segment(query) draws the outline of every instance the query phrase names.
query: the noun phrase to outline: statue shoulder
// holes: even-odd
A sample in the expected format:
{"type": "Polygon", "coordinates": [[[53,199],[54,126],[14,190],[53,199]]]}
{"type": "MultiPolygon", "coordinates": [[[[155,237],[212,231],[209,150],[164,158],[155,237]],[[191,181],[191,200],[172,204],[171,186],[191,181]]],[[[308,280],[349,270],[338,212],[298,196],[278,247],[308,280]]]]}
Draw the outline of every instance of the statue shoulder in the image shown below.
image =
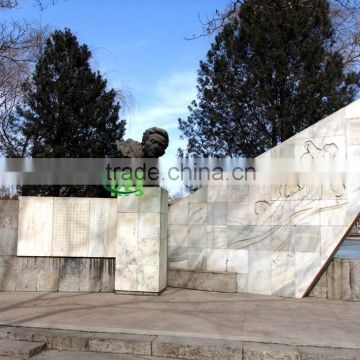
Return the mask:
{"type": "Polygon", "coordinates": [[[143,156],[143,151],[141,143],[131,139],[129,139],[125,141],[117,141],[117,148],[119,152],[122,157],[131,158],[142,158],[143,156]]]}

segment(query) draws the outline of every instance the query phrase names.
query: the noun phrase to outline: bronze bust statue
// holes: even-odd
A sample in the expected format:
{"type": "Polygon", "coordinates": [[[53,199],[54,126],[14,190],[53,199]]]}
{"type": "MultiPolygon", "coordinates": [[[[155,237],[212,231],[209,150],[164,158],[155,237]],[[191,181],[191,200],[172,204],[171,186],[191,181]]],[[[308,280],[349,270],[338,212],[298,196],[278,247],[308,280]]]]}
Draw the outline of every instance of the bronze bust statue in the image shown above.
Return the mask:
{"type": "Polygon", "coordinates": [[[153,127],[145,131],[143,135],[142,142],[140,143],[131,139],[121,142],[117,140],[117,148],[119,152],[120,157],[129,158],[158,158],[164,155],[169,143],[169,139],[168,134],[164,129],[153,127]]]}

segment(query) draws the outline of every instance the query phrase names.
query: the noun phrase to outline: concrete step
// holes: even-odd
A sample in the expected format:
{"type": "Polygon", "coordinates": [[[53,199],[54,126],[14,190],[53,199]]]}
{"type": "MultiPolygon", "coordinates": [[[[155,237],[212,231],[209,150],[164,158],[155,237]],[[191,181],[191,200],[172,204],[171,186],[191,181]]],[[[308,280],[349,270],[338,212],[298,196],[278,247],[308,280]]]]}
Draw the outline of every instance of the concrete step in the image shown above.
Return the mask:
{"type": "Polygon", "coordinates": [[[11,340],[2,339],[0,342],[0,359],[4,358],[13,359],[17,359],[21,360],[24,359],[28,359],[40,353],[45,349],[46,345],[42,342],[15,341],[11,340]]]}
{"type": "Polygon", "coordinates": [[[149,356],[127,355],[104,354],[87,352],[79,352],[57,351],[48,351],[32,358],[31,360],[173,360],[175,359],[161,358],[149,356]]]}
{"type": "Polygon", "coordinates": [[[172,336],[160,335],[144,335],[109,333],[94,333],[81,331],[27,328],[5,327],[0,327],[0,338],[10,339],[12,344],[25,343],[29,347],[29,340],[42,345],[46,344],[48,351],[31,359],[42,360],[61,360],[65,359],[88,360],[96,359],[103,360],[161,360],[172,359],[195,360],[276,360],[280,359],[293,360],[360,360],[360,348],[354,348],[314,347],[302,345],[276,344],[261,342],[236,341],[206,338],[172,336]]]}

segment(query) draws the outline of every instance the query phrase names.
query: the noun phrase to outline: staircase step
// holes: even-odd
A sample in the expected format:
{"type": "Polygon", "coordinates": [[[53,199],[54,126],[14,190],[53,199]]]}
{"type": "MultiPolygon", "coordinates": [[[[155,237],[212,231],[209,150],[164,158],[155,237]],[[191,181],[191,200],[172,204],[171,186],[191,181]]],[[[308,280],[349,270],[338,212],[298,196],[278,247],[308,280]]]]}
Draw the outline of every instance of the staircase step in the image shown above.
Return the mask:
{"type": "Polygon", "coordinates": [[[88,352],[80,352],[58,351],[48,351],[34,357],[30,360],[173,360],[175,359],[161,358],[149,356],[130,355],[122,354],[120,355],[100,353],[88,352]]]}
{"type": "Polygon", "coordinates": [[[42,342],[15,341],[11,340],[0,340],[0,359],[4,358],[19,359],[19,360],[28,359],[40,353],[45,349],[46,345],[42,342]]]}

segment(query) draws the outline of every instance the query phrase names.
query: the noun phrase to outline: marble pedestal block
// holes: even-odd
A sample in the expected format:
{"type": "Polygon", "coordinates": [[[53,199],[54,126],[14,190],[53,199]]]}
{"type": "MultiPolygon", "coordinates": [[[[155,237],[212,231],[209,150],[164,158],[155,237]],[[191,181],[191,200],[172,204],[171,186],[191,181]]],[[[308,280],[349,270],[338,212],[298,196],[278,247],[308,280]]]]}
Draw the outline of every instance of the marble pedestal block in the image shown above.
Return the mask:
{"type": "Polygon", "coordinates": [[[117,199],[118,208],[117,213],[116,257],[115,290],[118,293],[137,294],[159,294],[166,288],[167,272],[167,228],[168,196],[167,191],[158,187],[149,187],[144,189],[144,196],[140,197],[135,196],[121,197],[117,199]]]}

